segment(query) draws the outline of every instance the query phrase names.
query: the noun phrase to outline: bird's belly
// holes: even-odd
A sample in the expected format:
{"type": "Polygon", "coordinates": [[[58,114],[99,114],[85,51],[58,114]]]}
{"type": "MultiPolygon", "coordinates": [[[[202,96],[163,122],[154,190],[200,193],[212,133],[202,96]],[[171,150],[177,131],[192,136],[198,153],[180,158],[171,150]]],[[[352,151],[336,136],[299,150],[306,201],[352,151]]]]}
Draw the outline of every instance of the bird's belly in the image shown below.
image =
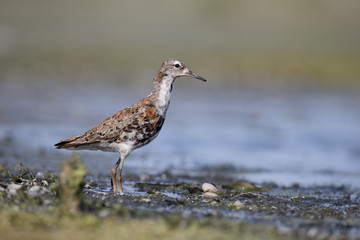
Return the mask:
{"type": "Polygon", "coordinates": [[[92,150],[94,151],[99,150],[107,152],[118,152],[118,147],[111,143],[105,142],[95,142],[97,143],[93,143],[85,145],[73,147],[67,148],[69,150],[92,150]]]}

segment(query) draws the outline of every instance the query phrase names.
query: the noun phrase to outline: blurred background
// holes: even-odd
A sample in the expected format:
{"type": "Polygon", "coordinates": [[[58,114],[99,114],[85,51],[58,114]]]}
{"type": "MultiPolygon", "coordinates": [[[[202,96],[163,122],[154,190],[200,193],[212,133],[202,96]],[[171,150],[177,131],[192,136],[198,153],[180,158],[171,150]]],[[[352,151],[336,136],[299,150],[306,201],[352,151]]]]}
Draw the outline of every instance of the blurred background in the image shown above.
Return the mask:
{"type": "MultiPolygon", "coordinates": [[[[176,81],[172,101],[164,127],[158,139],[144,149],[134,152],[127,160],[125,169],[157,172],[166,169],[181,171],[195,171],[205,166],[236,169],[232,174],[255,181],[272,181],[283,184],[349,184],[360,187],[360,109],[360,27],[360,4],[357,0],[257,1],[246,0],[238,1],[203,0],[195,1],[91,1],[87,0],[69,1],[14,0],[1,2],[0,13],[0,148],[0,162],[15,167],[19,161],[27,167],[35,167],[57,171],[59,163],[71,152],[54,150],[52,145],[59,140],[79,134],[111,114],[138,101],[150,92],[153,80],[163,60],[173,57],[184,61],[191,70],[207,79],[207,84],[182,77],[176,81]]],[[[92,174],[108,174],[118,156],[107,153],[80,152],[92,174]]]]}

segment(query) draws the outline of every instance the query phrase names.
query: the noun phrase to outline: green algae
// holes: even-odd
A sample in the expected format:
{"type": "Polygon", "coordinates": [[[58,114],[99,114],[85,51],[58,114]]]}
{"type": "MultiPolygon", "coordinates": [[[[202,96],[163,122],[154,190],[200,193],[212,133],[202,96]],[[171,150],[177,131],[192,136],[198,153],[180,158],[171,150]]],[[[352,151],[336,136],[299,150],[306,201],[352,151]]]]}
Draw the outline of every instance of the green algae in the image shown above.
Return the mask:
{"type": "Polygon", "coordinates": [[[264,192],[269,192],[269,190],[268,188],[245,181],[239,181],[232,183],[223,185],[222,187],[225,189],[234,190],[247,191],[264,192]]]}

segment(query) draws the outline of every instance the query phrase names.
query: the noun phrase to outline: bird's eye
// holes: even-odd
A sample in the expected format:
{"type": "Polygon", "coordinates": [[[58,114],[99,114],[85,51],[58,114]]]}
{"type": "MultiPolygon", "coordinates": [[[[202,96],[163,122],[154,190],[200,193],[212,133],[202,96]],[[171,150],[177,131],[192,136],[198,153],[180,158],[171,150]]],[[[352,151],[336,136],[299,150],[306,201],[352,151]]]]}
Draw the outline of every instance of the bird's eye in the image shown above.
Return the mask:
{"type": "Polygon", "coordinates": [[[177,68],[181,67],[180,66],[180,64],[175,64],[174,66],[177,68]]]}

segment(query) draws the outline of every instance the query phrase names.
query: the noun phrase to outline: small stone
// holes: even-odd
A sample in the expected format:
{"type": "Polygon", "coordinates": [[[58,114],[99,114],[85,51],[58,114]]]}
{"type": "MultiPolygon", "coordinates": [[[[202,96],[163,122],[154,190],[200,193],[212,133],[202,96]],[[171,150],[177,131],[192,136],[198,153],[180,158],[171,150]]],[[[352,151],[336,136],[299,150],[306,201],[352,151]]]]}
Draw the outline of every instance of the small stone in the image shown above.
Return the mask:
{"type": "Polygon", "coordinates": [[[254,205],[251,205],[251,207],[250,205],[248,209],[253,211],[257,211],[258,210],[258,206],[254,205]]]}
{"type": "Polygon", "coordinates": [[[151,202],[151,199],[148,198],[144,198],[139,201],[141,202],[143,202],[147,203],[151,202]]]}
{"type": "Polygon", "coordinates": [[[41,189],[41,187],[36,185],[34,186],[33,186],[27,191],[29,192],[33,192],[42,190],[41,189]]]}
{"type": "Polygon", "coordinates": [[[272,205],[271,210],[275,211],[279,209],[275,206],[273,206],[272,205]]]}
{"type": "Polygon", "coordinates": [[[36,197],[40,195],[40,187],[38,186],[34,186],[30,188],[27,192],[31,197],[36,197]]]}
{"type": "Polygon", "coordinates": [[[234,206],[237,207],[244,207],[243,203],[239,200],[237,200],[234,202],[234,206]]]}
{"type": "Polygon", "coordinates": [[[219,194],[222,192],[219,189],[212,184],[210,183],[203,183],[202,185],[202,189],[205,193],[207,192],[212,193],[219,194]]]}
{"type": "Polygon", "coordinates": [[[23,185],[12,183],[7,186],[8,196],[16,196],[17,194],[17,190],[21,188],[22,186],[23,185]]]}
{"type": "Polygon", "coordinates": [[[37,197],[44,193],[49,192],[46,188],[38,186],[33,186],[26,192],[32,197],[37,197]]]}
{"type": "Polygon", "coordinates": [[[12,189],[16,190],[20,189],[22,186],[23,185],[12,183],[8,185],[7,188],[9,190],[14,190],[12,189]]]}
{"type": "Polygon", "coordinates": [[[205,192],[203,195],[204,198],[211,199],[217,198],[219,196],[215,193],[211,192],[205,192]]]}
{"type": "Polygon", "coordinates": [[[49,183],[48,185],[48,181],[44,180],[42,180],[41,183],[44,187],[48,187],[49,183]]]}

